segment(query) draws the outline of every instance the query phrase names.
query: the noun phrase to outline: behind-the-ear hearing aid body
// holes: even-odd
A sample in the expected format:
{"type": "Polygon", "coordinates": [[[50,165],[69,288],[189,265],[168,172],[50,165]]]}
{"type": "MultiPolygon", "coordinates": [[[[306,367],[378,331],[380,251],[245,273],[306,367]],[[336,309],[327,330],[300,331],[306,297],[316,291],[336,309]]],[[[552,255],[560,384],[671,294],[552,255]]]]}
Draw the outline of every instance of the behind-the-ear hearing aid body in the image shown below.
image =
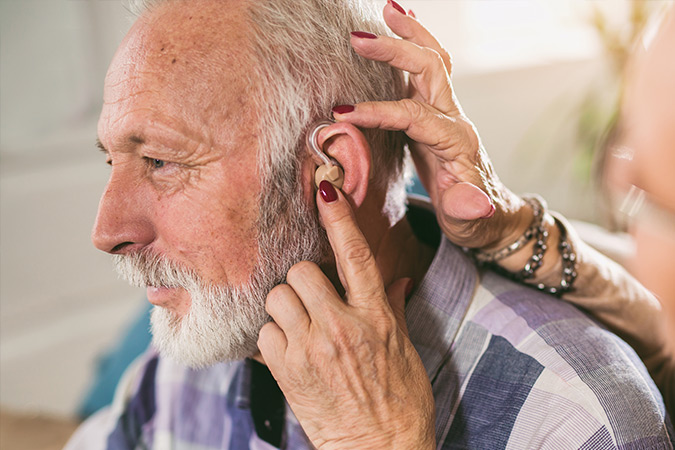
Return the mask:
{"type": "Polygon", "coordinates": [[[342,169],[336,161],[328,157],[322,150],[318,143],[318,137],[320,130],[333,124],[332,122],[326,121],[322,121],[312,127],[311,131],[307,135],[307,145],[321,160],[324,164],[318,167],[315,173],[315,184],[318,188],[321,181],[325,180],[330,182],[334,186],[339,189],[341,188],[344,182],[344,174],[342,169]]]}

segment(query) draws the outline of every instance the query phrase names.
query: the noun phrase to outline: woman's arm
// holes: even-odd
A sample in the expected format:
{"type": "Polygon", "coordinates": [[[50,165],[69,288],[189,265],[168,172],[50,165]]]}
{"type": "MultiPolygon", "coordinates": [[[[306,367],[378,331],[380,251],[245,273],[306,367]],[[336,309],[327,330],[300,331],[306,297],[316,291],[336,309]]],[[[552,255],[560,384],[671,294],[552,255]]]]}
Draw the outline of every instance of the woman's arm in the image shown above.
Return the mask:
{"type": "MultiPolygon", "coordinates": [[[[410,148],[420,178],[436,208],[439,225],[448,238],[456,244],[484,253],[492,253],[517,241],[533,223],[534,213],[531,205],[505,187],[495,173],[474,126],[464,113],[454,93],[451,81],[452,65],[450,55],[420,22],[390,1],[384,10],[385,22],[401,39],[379,36],[375,38],[352,37],[352,47],[363,57],[386,62],[409,73],[409,98],[393,102],[371,102],[358,104],[349,112],[341,113],[345,108],[334,110],[335,119],[360,126],[404,131],[410,139],[410,148]]],[[[672,413],[675,401],[675,345],[668,342],[659,304],[655,297],[622,267],[599,253],[583,242],[565,219],[556,214],[576,259],[575,269],[576,275],[569,290],[557,289],[563,299],[584,309],[628,342],[642,359],[662,392],[672,413]]],[[[542,264],[525,283],[537,286],[560,287],[564,268],[560,247],[560,229],[550,214],[544,214],[541,225],[548,233],[548,247],[543,255],[542,264]]],[[[499,260],[491,263],[512,274],[518,274],[532,258],[536,239],[531,239],[518,250],[499,260]]]]}

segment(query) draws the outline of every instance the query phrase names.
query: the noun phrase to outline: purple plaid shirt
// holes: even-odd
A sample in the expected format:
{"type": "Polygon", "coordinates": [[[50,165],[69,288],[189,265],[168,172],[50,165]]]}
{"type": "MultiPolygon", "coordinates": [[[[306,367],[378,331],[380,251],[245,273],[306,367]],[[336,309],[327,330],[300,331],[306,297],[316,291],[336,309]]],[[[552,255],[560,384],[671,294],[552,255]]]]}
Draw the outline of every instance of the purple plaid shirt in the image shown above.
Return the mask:
{"type": "MultiPolygon", "coordinates": [[[[673,432],[659,394],[641,362],[629,346],[570,305],[492,273],[479,271],[461,251],[443,238],[433,263],[405,309],[411,339],[422,359],[432,385],[436,406],[436,437],[439,448],[512,449],[604,449],[673,449],[673,432]]],[[[66,448],[151,449],[313,449],[289,408],[285,408],[280,446],[276,448],[258,436],[251,411],[251,361],[226,362],[200,371],[186,368],[160,357],[151,348],[129,371],[119,388],[115,404],[86,422],[66,448]]]]}

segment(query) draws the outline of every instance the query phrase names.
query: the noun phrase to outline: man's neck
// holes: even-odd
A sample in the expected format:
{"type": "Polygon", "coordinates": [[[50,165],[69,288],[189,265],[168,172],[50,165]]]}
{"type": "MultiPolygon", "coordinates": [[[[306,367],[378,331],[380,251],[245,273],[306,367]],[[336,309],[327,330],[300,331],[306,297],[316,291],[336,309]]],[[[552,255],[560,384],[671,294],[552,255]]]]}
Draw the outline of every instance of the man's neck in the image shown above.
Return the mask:
{"type": "Polygon", "coordinates": [[[403,278],[412,278],[415,286],[421,282],[434,257],[436,249],[420,241],[414,233],[406,216],[392,226],[388,217],[382,213],[383,203],[366,201],[356,213],[356,217],[361,230],[369,244],[381,273],[385,289],[396,280],[403,278]]]}
{"type": "Polygon", "coordinates": [[[383,234],[378,246],[372,250],[381,273],[385,288],[397,280],[405,277],[412,278],[416,287],[420,283],[427,271],[435,255],[435,249],[421,242],[415,235],[406,217],[397,223],[383,234]]]}

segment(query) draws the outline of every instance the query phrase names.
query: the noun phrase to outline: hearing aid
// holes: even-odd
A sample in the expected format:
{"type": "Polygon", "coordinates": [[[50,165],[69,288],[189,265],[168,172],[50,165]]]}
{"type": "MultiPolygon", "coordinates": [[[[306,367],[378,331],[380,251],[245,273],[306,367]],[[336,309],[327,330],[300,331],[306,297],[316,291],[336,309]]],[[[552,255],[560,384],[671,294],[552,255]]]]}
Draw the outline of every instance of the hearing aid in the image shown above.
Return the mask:
{"type": "Polygon", "coordinates": [[[333,124],[329,121],[321,121],[313,126],[307,136],[307,145],[313,152],[324,164],[319,166],[315,173],[315,184],[318,189],[320,182],[324,180],[329,182],[339,190],[344,182],[344,174],[343,170],[336,161],[325,154],[318,143],[318,138],[319,132],[323,129],[333,124]]]}

